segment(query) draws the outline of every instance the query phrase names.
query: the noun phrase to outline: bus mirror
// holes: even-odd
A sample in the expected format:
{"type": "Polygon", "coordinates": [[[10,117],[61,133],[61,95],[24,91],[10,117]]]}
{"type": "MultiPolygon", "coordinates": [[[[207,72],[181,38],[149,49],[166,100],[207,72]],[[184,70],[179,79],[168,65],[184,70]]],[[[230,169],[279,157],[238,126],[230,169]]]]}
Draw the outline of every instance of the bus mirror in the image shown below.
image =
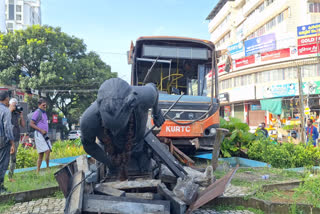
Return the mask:
{"type": "Polygon", "coordinates": [[[180,90],[174,87],[172,87],[171,92],[173,94],[180,95],[180,90]]]}

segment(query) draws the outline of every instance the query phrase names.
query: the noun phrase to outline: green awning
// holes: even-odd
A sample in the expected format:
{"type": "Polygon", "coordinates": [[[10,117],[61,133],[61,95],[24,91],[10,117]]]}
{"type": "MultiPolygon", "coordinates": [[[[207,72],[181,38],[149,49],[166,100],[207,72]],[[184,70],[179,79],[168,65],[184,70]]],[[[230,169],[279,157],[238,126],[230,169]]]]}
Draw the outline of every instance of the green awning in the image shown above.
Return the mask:
{"type": "Polygon", "coordinates": [[[270,112],[274,114],[280,115],[282,112],[282,99],[280,98],[274,98],[276,99],[272,99],[260,100],[261,108],[263,110],[269,111],[270,112]]]}

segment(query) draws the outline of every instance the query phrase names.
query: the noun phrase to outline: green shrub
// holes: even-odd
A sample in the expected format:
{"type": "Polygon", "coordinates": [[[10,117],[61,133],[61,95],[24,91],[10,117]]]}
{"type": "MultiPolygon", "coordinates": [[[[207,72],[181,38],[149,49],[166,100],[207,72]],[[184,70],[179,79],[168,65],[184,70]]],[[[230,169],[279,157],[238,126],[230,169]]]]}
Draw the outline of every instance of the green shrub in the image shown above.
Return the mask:
{"type": "Polygon", "coordinates": [[[251,145],[248,150],[248,157],[251,159],[266,162],[277,168],[290,168],[308,166],[312,166],[319,165],[320,157],[320,149],[316,148],[311,145],[310,146],[306,146],[303,144],[296,145],[291,143],[275,144],[271,142],[267,139],[260,138],[260,139],[253,141],[251,145]]]}
{"type": "MultiPolygon", "coordinates": [[[[53,143],[52,147],[52,151],[50,155],[50,159],[55,159],[67,157],[78,156],[84,154],[85,154],[85,152],[81,143],[81,139],[76,139],[78,140],[70,141],[71,140],[63,141],[57,141],[53,143]]],[[[16,168],[23,168],[32,167],[36,166],[37,162],[38,156],[37,150],[32,148],[23,148],[22,145],[19,145],[18,151],[17,155],[16,168]]]]}
{"type": "Polygon", "coordinates": [[[254,139],[255,137],[253,134],[249,133],[249,126],[240,120],[236,118],[230,118],[230,122],[225,120],[226,119],[220,118],[220,128],[224,128],[229,130],[229,135],[226,136],[223,141],[221,145],[221,150],[223,157],[239,156],[241,150],[245,151],[254,139]]]}

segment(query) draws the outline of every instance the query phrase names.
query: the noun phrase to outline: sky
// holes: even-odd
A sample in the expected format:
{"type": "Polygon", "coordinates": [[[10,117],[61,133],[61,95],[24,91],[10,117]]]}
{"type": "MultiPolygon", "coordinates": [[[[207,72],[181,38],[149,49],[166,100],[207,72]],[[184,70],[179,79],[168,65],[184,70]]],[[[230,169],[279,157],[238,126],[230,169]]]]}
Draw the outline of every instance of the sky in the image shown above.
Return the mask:
{"type": "Polygon", "coordinates": [[[136,39],[141,36],[152,36],[159,35],[188,37],[204,39],[209,39],[208,27],[209,21],[205,19],[219,0],[118,0],[42,0],[42,24],[57,27],[61,27],[62,31],[75,36],[84,40],[88,50],[97,52],[101,57],[104,62],[111,66],[111,72],[118,72],[118,77],[130,82],[131,74],[131,66],[127,64],[127,58],[126,53],[129,49],[131,41],[135,42],[136,39]]]}

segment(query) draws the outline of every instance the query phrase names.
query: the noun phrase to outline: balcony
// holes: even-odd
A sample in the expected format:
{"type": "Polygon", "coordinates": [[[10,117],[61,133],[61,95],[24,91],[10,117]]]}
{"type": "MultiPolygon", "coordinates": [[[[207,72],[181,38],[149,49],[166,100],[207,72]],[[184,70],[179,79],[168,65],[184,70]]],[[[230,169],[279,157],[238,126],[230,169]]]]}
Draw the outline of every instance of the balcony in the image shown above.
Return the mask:
{"type": "Polygon", "coordinates": [[[231,27],[230,22],[231,24],[230,20],[225,26],[219,29],[212,32],[210,38],[211,41],[215,43],[216,42],[220,40],[227,32],[231,30],[230,27],[231,27]]]}
{"type": "Polygon", "coordinates": [[[231,6],[232,2],[228,1],[222,8],[219,12],[210,22],[208,26],[208,29],[210,33],[214,31],[226,17],[229,13],[231,9],[232,5],[231,6]]]}
{"type": "Polygon", "coordinates": [[[287,1],[281,0],[282,1],[277,1],[266,8],[260,13],[257,13],[256,15],[248,17],[245,21],[244,24],[244,33],[245,37],[246,37],[268,22],[270,20],[280,13],[281,12],[288,7],[288,5],[287,1]]]}
{"type": "Polygon", "coordinates": [[[262,3],[265,1],[263,0],[251,0],[245,4],[243,8],[243,15],[246,16],[247,16],[262,3]]]}

